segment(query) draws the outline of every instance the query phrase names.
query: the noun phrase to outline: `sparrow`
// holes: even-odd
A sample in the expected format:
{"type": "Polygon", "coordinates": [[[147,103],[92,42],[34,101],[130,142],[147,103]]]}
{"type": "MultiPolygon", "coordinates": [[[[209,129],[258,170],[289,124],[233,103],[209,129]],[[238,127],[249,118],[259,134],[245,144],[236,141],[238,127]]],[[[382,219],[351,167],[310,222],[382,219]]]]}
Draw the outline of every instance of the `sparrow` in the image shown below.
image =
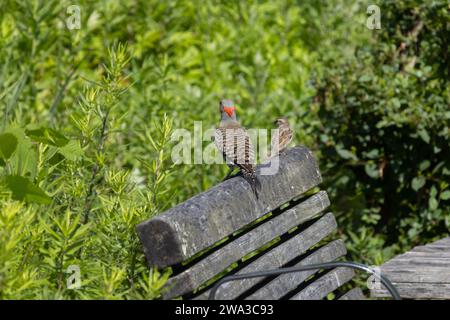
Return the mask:
{"type": "Polygon", "coordinates": [[[274,123],[278,128],[276,135],[272,136],[271,143],[271,157],[278,155],[284,151],[291,142],[293,138],[293,132],[289,125],[288,119],[284,118],[278,118],[274,123]]]}

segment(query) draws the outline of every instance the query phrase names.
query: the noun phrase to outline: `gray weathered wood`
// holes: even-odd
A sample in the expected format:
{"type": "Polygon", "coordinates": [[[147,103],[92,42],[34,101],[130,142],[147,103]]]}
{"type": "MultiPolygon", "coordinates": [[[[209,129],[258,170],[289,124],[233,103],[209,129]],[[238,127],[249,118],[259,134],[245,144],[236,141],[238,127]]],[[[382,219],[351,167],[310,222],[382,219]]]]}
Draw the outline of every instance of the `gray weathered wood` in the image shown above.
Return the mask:
{"type": "MultiPolygon", "coordinates": [[[[327,213],[312,225],[291,239],[271,250],[245,267],[240,270],[237,274],[241,274],[265,270],[278,269],[288,262],[307,251],[310,247],[316,244],[332,232],[337,226],[334,217],[331,213],[327,213]]],[[[252,278],[238,281],[228,282],[222,285],[218,290],[216,295],[217,299],[226,300],[235,299],[247,290],[262,280],[264,278],[252,278]]]]}
{"type": "Polygon", "coordinates": [[[353,278],[355,273],[354,273],[353,269],[340,267],[332,270],[310,284],[305,288],[291,298],[291,300],[319,300],[325,298],[328,294],[336,289],[353,278]]]}
{"type": "MultiPolygon", "coordinates": [[[[404,299],[423,299],[446,300],[450,300],[450,283],[411,283],[394,283],[398,291],[400,296],[404,299]]],[[[386,289],[383,288],[371,290],[371,297],[379,298],[382,297],[392,297],[386,289]]]]}
{"type": "MultiPolygon", "coordinates": [[[[169,279],[166,286],[170,289],[163,294],[166,299],[188,293],[200,286],[203,283],[216,275],[246,255],[256,250],[273,239],[286,233],[291,229],[301,224],[315,216],[329,206],[329,201],[325,191],[321,191],[302,202],[245,234],[216,251],[190,268],[175,277],[169,279]]],[[[324,226],[324,230],[319,230],[317,235],[312,234],[310,239],[305,239],[303,243],[303,247],[307,244],[314,245],[312,241],[316,239],[327,230],[324,226]]]]}
{"type": "Polygon", "coordinates": [[[446,247],[450,246],[450,237],[445,237],[447,238],[443,238],[434,242],[429,245],[430,246],[441,246],[439,245],[448,246],[446,247]]]}
{"type": "MultiPolygon", "coordinates": [[[[380,267],[381,271],[397,288],[401,296],[405,298],[422,299],[450,299],[450,238],[446,238],[424,246],[419,246],[406,253],[399,255],[388,261],[380,267]]],[[[371,289],[371,296],[376,297],[385,297],[390,296],[385,287],[371,289]]]]}
{"type": "MultiPolygon", "coordinates": [[[[399,255],[395,257],[395,261],[400,261],[404,260],[408,261],[411,259],[419,259],[430,258],[434,260],[439,261],[439,259],[449,259],[450,257],[450,252],[441,252],[431,251],[427,252],[415,251],[413,250],[399,255]]],[[[387,265],[395,262],[394,260],[390,260],[384,263],[387,265]]]]}
{"type": "Polygon", "coordinates": [[[356,287],[345,293],[345,294],[338,298],[338,300],[364,300],[366,299],[361,289],[362,288],[356,287]]]}
{"type": "MultiPolygon", "coordinates": [[[[312,154],[307,148],[299,146],[288,150],[280,156],[279,169],[275,175],[258,175],[262,186],[257,199],[249,184],[241,177],[232,178],[192,198],[154,218],[141,223],[136,227],[148,262],[152,266],[164,267],[184,261],[267,213],[318,185],[321,181],[320,173],[316,162],[312,154]]],[[[257,170],[260,174],[261,167],[257,170]]]]}
{"type": "Polygon", "coordinates": [[[446,267],[424,266],[418,266],[412,261],[407,262],[393,266],[383,266],[381,269],[382,273],[388,275],[389,280],[395,283],[403,283],[407,282],[422,283],[450,283],[450,260],[449,260],[446,267]]]}
{"type": "MultiPolygon", "coordinates": [[[[271,281],[260,289],[249,296],[245,299],[252,300],[274,300],[279,299],[289,292],[293,290],[310,276],[319,270],[309,270],[307,271],[299,272],[281,275],[271,281]]],[[[334,261],[340,257],[344,256],[346,253],[346,249],[342,240],[336,240],[320,248],[295,265],[296,266],[301,266],[334,261]]]]}
{"type": "Polygon", "coordinates": [[[410,251],[411,252],[417,252],[436,253],[447,253],[448,251],[448,245],[439,245],[431,246],[431,244],[428,248],[428,246],[421,246],[417,247],[410,251]]]}

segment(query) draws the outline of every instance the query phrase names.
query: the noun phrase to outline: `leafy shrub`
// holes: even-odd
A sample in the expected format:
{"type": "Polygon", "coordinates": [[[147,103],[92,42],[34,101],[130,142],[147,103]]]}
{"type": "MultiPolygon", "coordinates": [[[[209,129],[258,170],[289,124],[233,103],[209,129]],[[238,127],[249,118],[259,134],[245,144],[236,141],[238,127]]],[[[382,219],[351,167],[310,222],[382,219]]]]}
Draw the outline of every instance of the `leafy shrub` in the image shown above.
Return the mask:
{"type": "MultiPolygon", "coordinates": [[[[86,88],[80,102],[79,109],[72,113],[71,118],[74,128],[71,138],[57,130],[43,126],[29,125],[24,128],[15,126],[7,127],[0,136],[2,168],[0,172],[3,200],[0,209],[1,244],[0,249],[0,297],[5,299],[12,298],[155,298],[169,274],[162,275],[156,270],[148,271],[134,228],[136,224],[159,211],[156,198],[162,193],[166,167],[159,161],[165,159],[162,155],[151,161],[142,158],[142,164],[153,169],[157,163],[158,169],[148,176],[155,178],[146,184],[132,176],[130,170],[114,167],[114,151],[110,149],[109,139],[117,124],[116,108],[122,96],[127,90],[126,77],[123,73],[129,61],[126,47],[118,44],[109,51],[110,62],[104,66],[105,73],[100,82],[94,82],[86,88]],[[72,266],[77,266],[81,273],[83,290],[72,290],[68,280],[72,266]]],[[[161,125],[161,134],[146,134],[141,138],[156,152],[162,152],[171,130],[170,120],[166,118],[161,125]]]]}
{"type": "Polygon", "coordinates": [[[319,80],[316,102],[321,123],[319,127],[321,156],[324,172],[341,224],[350,238],[350,246],[356,246],[352,252],[357,259],[381,262],[396,252],[407,250],[412,246],[445,236],[450,228],[449,200],[450,166],[449,158],[450,150],[450,99],[448,42],[450,21],[447,2],[440,0],[427,5],[419,1],[388,1],[381,6],[382,28],[375,31],[370,46],[362,46],[340,67],[327,69],[324,77],[319,80]],[[384,256],[379,254],[384,246],[391,246],[384,256]],[[371,254],[367,254],[368,247],[376,250],[371,254]]]}

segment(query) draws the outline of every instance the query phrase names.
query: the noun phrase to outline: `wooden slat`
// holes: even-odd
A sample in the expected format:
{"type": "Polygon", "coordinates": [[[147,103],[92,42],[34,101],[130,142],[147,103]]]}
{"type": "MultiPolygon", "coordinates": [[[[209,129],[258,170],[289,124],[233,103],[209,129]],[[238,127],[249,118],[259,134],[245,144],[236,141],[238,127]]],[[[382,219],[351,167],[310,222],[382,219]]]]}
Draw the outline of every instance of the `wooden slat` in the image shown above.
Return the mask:
{"type": "Polygon", "coordinates": [[[414,247],[409,253],[416,252],[432,253],[441,254],[439,253],[447,254],[449,253],[450,243],[450,237],[447,237],[431,243],[414,247]]]}
{"type": "MultiPolygon", "coordinates": [[[[241,274],[246,273],[264,270],[277,269],[289,261],[302,254],[309,248],[321,240],[333,231],[336,227],[336,222],[332,214],[328,213],[321,218],[308,228],[279,246],[276,247],[240,270],[237,274],[241,274]]],[[[264,278],[254,278],[252,279],[245,279],[226,283],[221,286],[217,292],[216,299],[230,300],[236,298],[264,278]]],[[[195,299],[207,299],[210,291],[207,291],[195,299]]]]}
{"type": "Polygon", "coordinates": [[[165,298],[170,298],[187,293],[197,288],[203,283],[216,275],[246,255],[256,250],[273,239],[286,233],[291,229],[305,222],[324,210],[329,204],[329,200],[325,191],[321,191],[292,208],[243,235],[225,246],[216,251],[187,270],[172,278],[167,283],[167,287],[171,289],[164,294],[165,298]]]}
{"type": "MultiPolygon", "coordinates": [[[[307,271],[281,275],[276,278],[257,291],[252,294],[245,299],[252,300],[274,300],[279,299],[295,288],[310,276],[319,270],[309,270],[307,271]]],[[[316,251],[299,262],[294,266],[301,266],[334,261],[338,258],[344,256],[346,253],[346,249],[342,240],[336,240],[320,248],[316,251]]]]}
{"type": "MultiPolygon", "coordinates": [[[[408,252],[395,257],[384,264],[380,267],[381,271],[396,287],[403,298],[426,299],[446,299],[450,298],[450,242],[448,238],[445,238],[430,244],[416,247],[408,252]]],[[[385,288],[383,287],[371,290],[371,296],[376,297],[385,297],[390,296],[385,288]]]]}
{"type": "Polygon", "coordinates": [[[444,253],[448,252],[449,245],[437,245],[433,246],[431,245],[429,246],[421,246],[417,247],[410,251],[411,252],[416,252],[435,253],[444,253]]]}
{"type": "Polygon", "coordinates": [[[262,187],[257,199],[248,183],[241,177],[232,178],[192,198],[154,218],[141,223],[137,227],[137,231],[143,246],[148,263],[152,266],[164,267],[185,261],[197,253],[205,249],[267,213],[318,185],[321,181],[321,176],[316,162],[311,152],[306,147],[298,146],[286,151],[280,156],[279,169],[275,175],[260,175],[261,167],[257,168],[262,187]]]}
{"type": "Polygon", "coordinates": [[[449,267],[450,263],[450,257],[443,254],[425,253],[415,252],[411,252],[408,254],[403,254],[383,264],[383,267],[401,266],[411,264],[418,267],[426,266],[435,267],[449,267]]]}
{"type": "Polygon", "coordinates": [[[336,268],[327,273],[323,276],[313,282],[305,288],[291,298],[291,300],[319,300],[325,298],[328,294],[336,289],[353,278],[354,274],[353,269],[347,268],[336,268]]]}
{"type": "MultiPolygon", "coordinates": [[[[403,260],[416,259],[420,259],[424,260],[424,258],[434,259],[438,260],[443,259],[450,259],[450,252],[437,252],[433,251],[427,252],[413,251],[412,251],[399,255],[395,257],[395,260],[403,260]]],[[[384,264],[392,263],[393,260],[389,260],[384,264]]]]}
{"type": "Polygon", "coordinates": [[[419,266],[415,265],[413,261],[409,261],[409,263],[402,264],[398,264],[394,266],[381,266],[381,272],[387,275],[390,280],[395,283],[409,282],[420,283],[450,283],[450,261],[448,262],[446,267],[424,266],[419,266]]]}
{"type": "Polygon", "coordinates": [[[443,238],[432,243],[431,246],[438,246],[443,245],[449,247],[450,245],[450,237],[445,237],[447,238],[443,238]]]}
{"type": "MultiPolygon", "coordinates": [[[[393,282],[398,291],[400,296],[404,299],[435,299],[450,300],[450,283],[397,283],[393,282]]],[[[388,291],[384,287],[377,289],[371,290],[371,297],[379,298],[382,297],[387,297],[392,298],[388,291]]]]}
{"type": "Polygon", "coordinates": [[[338,298],[338,300],[365,300],[365,297],[361,289],[362,288],[356,287],[345,293],[345,294],[338,298]]]}

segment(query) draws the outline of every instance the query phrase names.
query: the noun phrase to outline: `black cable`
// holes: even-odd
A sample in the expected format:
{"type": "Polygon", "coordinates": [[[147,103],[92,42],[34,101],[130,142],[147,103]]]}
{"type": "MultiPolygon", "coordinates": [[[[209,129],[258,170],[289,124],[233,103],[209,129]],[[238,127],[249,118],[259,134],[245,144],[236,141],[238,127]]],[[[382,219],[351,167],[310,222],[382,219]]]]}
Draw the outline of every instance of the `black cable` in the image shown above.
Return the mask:
{"type": "Polygon", "coordinates": [[[218,289],[220,286],[227,282],[239,280],[249,278],[253,278],[277,275],[296,272],[318,269],[329,269],[337,267],[348,267],[361,270],[367,272],[376,276],[380,278],[381,282],[386,288],[395,300],[402,300],[397,290],[393,284],[383,274],[379,274],[371,268],[363,264],[352,262],[331,262],[329,263],[324,263],[308,265],[296,267],[290,267],[264,271],[254,272],[245,274],[241,274],[228,276],[218,281],[212,288],[209,295],[209,300],[214,300],[218,289]]]}

